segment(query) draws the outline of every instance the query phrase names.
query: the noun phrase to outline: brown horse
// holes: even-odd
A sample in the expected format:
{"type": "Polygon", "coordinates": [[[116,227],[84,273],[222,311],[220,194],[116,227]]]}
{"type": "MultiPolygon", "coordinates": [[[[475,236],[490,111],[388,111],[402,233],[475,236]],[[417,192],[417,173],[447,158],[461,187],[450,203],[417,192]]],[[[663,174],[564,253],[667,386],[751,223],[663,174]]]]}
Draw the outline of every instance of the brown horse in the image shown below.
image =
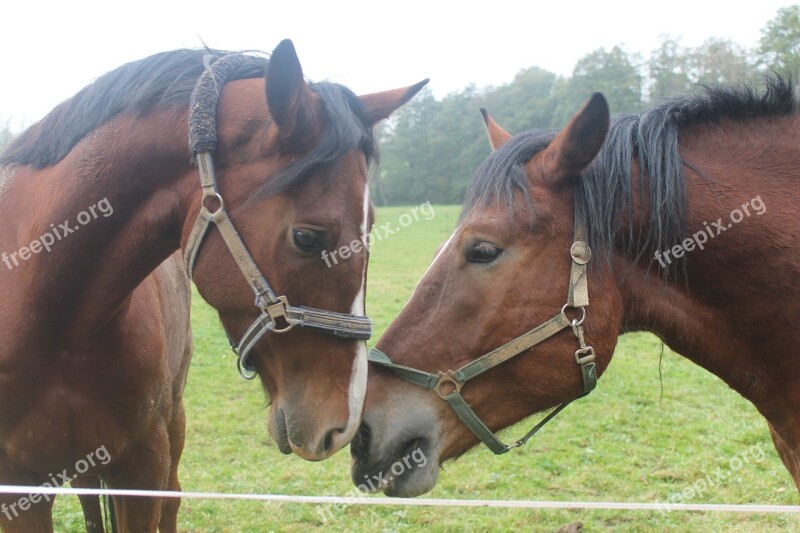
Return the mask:
{"type": "MultiPolygon", "coordinates": [[[[0,287],[5,300],[0,312],[0,485],[59,485],[70,480],[92,487],[100,477],[110,488],[178,489],[177,468],[184,440],[183,390],[191,354],[188,269],[204,299],[217,309],[227,334],[237,341],[243,374],[258,373],[271,401],[269,428],[281,450],[311,460],[325,459],[350,441],[359,426],[366,384],[366,339],[371,331],[364,309],[367,251],[364,247],[333,268],[327,268],[320,252],[362,238],[374,220],[367,187],[367,168],[375,152],[371,127],[413,96],[423,84],[361,97],[333,83],[306,84],[292,44],[286,40],[267,58],[207,50],[183,50],[158,54],[110,72],[62,104],[17,139],[0,158],[0,259],[0,287]]],[[[130,498],[114,501],[121,531],[176,531],[177,500],[130,498]]],[[[0,496],[0,527],[7,532],[52,531],[52,498],[23,495],[0,496]]],[[[90,506],[86,519],[98,522],[96,507],[90,506]]]]}
{"type": "Polygon", "coordinates": [[[362,428],[351,446],[355,483],[420,448],[428,458],[426,468],[413,468],[384,486],[387,495],[415,496],[434,487],[441,463],[464,454],[481,439],[498,454],[524,443],[530,434],[507,447],[493,433],[528,416],[588,393],[610,362],[619,333],[642,330],[656,332],[671,348],[712,372],[753,403],[765,417],[782,460],[800,488],[800,361],[791,348],[800,338],[800,285],[798,277],[800,224],[794,204],[800,175],[800,113],[791,83],[772,78],[763,93],[749,88],[717,88],[662,104],[640,115],[621,115],[611,121],[605,99],[597,93],[561,133],[534,131],[511,136],[485,116],[493,152],[475,174],[458,226],[437,255],[409,301],[370,355],[371,370],[362,428]]]}

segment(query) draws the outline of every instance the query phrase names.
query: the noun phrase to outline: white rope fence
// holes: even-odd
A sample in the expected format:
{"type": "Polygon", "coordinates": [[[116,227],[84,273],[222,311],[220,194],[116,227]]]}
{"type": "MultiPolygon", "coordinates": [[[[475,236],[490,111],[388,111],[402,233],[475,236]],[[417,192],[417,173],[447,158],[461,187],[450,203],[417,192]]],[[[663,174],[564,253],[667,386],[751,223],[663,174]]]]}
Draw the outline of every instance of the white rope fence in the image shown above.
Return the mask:
{"type": "Polygon", "coordinates": [[[773,513],[796,514],[800,513],[800,505],[719,504],[657,503],[574,501],[486,500],[482,499],[448,499],[426,498],[405,499],[377,497],[352,497],[222,493],[105,489],[89,489],[31,486],[0,486],[0,494],[26,494],[122,496],[222,500],[241,500],[280,503],[365,505],[372,506],[421,507],[439,506],[444,507],[482,507],[489,508],[615,510],[654,511],[682,511],[748,513],[773,513]]]}

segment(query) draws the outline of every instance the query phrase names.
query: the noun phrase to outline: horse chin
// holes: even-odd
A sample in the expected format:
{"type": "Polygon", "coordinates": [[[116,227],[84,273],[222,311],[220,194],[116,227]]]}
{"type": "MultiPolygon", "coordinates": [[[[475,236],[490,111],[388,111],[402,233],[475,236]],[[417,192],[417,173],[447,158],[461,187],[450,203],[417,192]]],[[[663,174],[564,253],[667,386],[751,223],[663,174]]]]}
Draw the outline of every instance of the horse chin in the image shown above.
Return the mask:
{"type": "Polygon", "coordinates": [[[383,491],[386,496],[392,497],[409,498],[419,496],[432,490],[435,486],[438,479],[439,466],[437,462],[433,462],[423,467],[413,469],[401,476],[392,479],[385,487],[383,491]]]}

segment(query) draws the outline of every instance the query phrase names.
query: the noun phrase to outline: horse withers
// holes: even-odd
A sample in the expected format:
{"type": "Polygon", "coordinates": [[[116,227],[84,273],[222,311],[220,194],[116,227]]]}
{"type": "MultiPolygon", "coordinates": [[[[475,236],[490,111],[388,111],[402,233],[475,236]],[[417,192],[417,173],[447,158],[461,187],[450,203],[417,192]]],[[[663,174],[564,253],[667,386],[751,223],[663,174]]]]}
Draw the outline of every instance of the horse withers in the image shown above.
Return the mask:
{"type": "Polygon", "coordinates": [[[763,93],[750,88],[715,88],[658,105],[640,115],[620,115],[611,120],[605,99],[597,93],[560,133],[535,130],[511,136],[486,114],[485,118],[493,151],[474,176],[457,228],[438,253],[409,301],[370,354],[372,365],[362,428],[351,446],[354,483],[396,462],[411,450],[421,450],[428,459],[426,466],[409,470],[382,488],[390,495],[414,496],[432,489],[442,462],[458,457],[481,441],[498,454],[523,444],[538,429],[507,445],[494,433],[536,412],[565,404],[590,392],[610,362],[620,331],[654,331],[674,350],[715,374],[754,404],[767,420],[780,457],[800,488],[799,358],[793,352],[800,315],[800,285],[797,278],[799,224],[792,199],[797,198],[800,119],[796,94],[790,82],[774,77],[763,93]]]}
{"type": "MultiPolygon", "coordinates": [[[[334,268],[327,268],[320,253],[361,238],[373,223],[366,171],[375,153],[371,127],[412,97],[425,84],[359,97],[336,83],[307,84],[292,43],[284,40],[269,58],[210,50],[182,50],[158,54],[111,71],[61,105],[15,140],[0,158],[0,253],[0,286],[5,299],[0,312],[0,485],[61,484],[72,479],[78,486],[95,486],[99,477],[112,489],[180,489],[176,470],[184,442],[183,390],[191,354],[188,269],[204,299],[217,309],[226,332],[236,344],[243,375],[259,377],[271,400],[269,428],[281,450],[311,460],[323,460],[348,443],[359,426],[366,384],[366,339],[371,329],[364,313],[368,251],[365,247],[334,268]]],[[[175,531],[179,500],[117,498],[114,506],[121,531],[175,531]]],[[[52,531],[51,498],[8,495],[0,497],[0,526],[5,531],[52,531]]],[[[102,530],[96,507],[88,505],[87,520],[95,530],[102,530]]]]}

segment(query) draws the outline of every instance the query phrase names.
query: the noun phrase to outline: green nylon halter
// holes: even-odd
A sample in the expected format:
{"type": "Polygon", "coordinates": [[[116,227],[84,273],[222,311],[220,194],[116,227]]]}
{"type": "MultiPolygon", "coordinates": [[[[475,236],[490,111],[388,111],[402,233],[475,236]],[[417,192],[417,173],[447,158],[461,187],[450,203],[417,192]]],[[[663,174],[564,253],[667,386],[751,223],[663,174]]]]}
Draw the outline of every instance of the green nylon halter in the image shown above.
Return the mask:
{"type": "Polygon", "coordinates": [[[524,444],[573,400],[562,403],[520,439],[509,445],[504,444],[480,419],[461,395],[461,389],[466,382],[522,353],[571,326],[580,347],[575,353],[575,359],[581,370],[584,390],[576,399],[586,395],[596,387],[597,380],[594,349],[584,341],[583,325],[588,305],[587,265],[591,258],[591,251],[586,241],[585,224],[576,203],[574,229],[574,242],[570,250],[572,262],[567,302],[557,315],[535,328],[454,371],[439,372],[435,374],[393,363],[388,355],[374,348],[369,351],[367,360],[390,369],[403,379],[433,391],[441,398],[447,401],[461,419],[486,446],[499,455],[524,444]],[[581,318],[570,320],[565,313],[568,308],[581,309],[581,318]]]}

